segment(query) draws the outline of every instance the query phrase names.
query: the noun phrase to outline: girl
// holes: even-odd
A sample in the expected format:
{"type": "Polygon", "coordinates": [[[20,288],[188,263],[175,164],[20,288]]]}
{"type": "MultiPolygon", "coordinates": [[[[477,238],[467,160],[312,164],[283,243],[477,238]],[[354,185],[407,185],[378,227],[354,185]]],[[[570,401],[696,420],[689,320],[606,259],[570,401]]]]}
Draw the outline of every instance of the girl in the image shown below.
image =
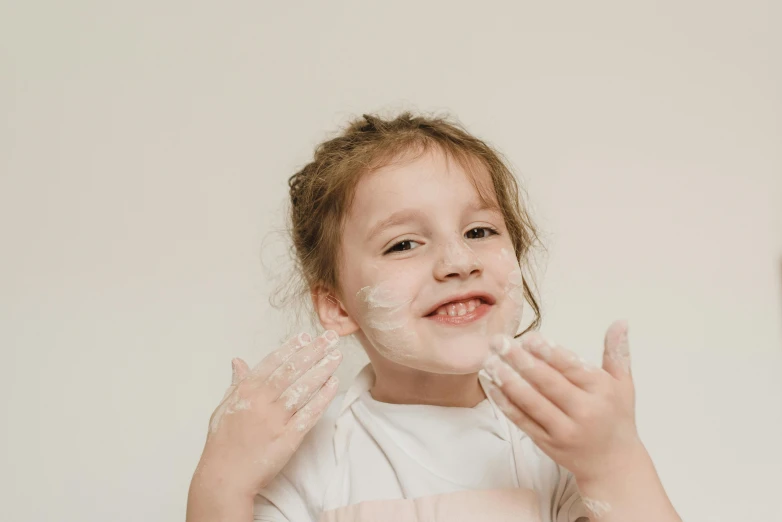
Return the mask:
{"type": "Polygon", "coordinates": [[[313,161],[290,179],[292,233],[298,267],[320,323],[327,331],[314,339],[305,332],[291,339],[252,369],[235,358],[232,384],[212,417],[204,451],[190,485],[188,521],[342,522],[351,521],[483,521],[560,522],[679,521],[636,431],[626,321],[617,321],[607,330],[602,368],[593,367],[535,332],[540,322],[539,306],[521,270],[538,235],[520,202],[516,181],[496,151],[452,122],[403,114],[390,121],[365,115],[337,137],[318,146],[313,161]],[[338,382],[332,375],[341,361],[338,338],[354,335],[371,361],[344,395],[335,400],[338,382]],[[523,335],[517,336],[524,302],[530,303],[536,318],[523,335]]]}

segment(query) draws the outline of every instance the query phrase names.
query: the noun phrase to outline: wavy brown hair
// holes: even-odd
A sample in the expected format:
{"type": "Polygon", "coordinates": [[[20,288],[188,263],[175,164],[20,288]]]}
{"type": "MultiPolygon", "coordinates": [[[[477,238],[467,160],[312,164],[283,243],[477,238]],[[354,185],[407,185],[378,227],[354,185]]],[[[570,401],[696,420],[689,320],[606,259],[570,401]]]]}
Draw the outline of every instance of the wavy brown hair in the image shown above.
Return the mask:
{"type": "MultiPolygon", "coordinates": [[[[446,117],[429,117],[403,112],[391,120],[367,114],[350,122],[341,133],[317,146],[313,160],[289,178],[290,209],[288,229],[292,241],[291,252],[294,263],[294,276],[287,281],[288,297],[271,304],[278,307],[296,296],[303,303],[316,286],[323,286],[341,298],[339,266],[342,229],[354,196],[356,187],[362,175],[395,162],[413,159],[437,147],[449,158],[454,157],[466,171],[473,173],[472,182],[483,203],[491,204],[491,196],[476,180],[475,169],[485,169],[490,175],[499,208],[504,218],[522,273],[530,268],[532,248],[540,243],[537,231],[528,213],[520,201],[520,187],[501,154],[486,143],[467,132],[461,124],[446,117]]],[[[523,292],[536,317],[524,332],[539,328],[541,320],[540,306],[527,276],[523,276],[523,292]]]]}

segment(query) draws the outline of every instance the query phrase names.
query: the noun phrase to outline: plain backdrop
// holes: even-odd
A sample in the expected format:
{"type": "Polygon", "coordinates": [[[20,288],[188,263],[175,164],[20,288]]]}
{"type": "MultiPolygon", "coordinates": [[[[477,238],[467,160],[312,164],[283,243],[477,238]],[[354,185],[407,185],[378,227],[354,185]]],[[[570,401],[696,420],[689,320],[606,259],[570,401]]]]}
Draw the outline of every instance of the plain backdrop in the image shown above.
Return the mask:
{"type": "MultiPolygon", "coordinates": [[[[40,2],[2,0],[0,12],[0,519],[9,521],[76,520],[84,522],[184,520],[188,484],[202,449],[209,417],[230,380],[230,358],[240,356],[254,364],[293,330],[291,314],[266,302],[284,276],[286,179],[310,159],[315,145],[364,112],[410,109],[451,115],[506,154],[523,184],[548,251],[538,271],[546,334],[592,360],[599,361],[604,331],[613,319],[628,318],[636,384],[639,429],[674,504],[686,521],[779,520],[782,455],[782,159],[782,5],[779,1],[535,2],[202,2],[165,0],[40,2]]],[[[363,363],[362,354],[351,350],[341,374],[348,377],[363,363]]]]}

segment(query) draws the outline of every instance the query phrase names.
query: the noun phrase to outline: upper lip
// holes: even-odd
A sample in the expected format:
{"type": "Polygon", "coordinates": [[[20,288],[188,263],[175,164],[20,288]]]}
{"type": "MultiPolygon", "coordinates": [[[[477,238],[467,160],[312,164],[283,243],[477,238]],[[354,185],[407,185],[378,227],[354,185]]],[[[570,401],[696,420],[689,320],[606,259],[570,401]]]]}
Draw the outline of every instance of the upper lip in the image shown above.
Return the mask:
{"type": "Polygon", "coordinates": [[[424,315],[427,316],[433,313],[440,307],[451,302],[468,300],[471,299],[480,298],[488,304],[493,305],[497,300],[489,293],[481,291],[474,291],[468,293],[453,295],[444,299],[429,309],[424,315]]]}

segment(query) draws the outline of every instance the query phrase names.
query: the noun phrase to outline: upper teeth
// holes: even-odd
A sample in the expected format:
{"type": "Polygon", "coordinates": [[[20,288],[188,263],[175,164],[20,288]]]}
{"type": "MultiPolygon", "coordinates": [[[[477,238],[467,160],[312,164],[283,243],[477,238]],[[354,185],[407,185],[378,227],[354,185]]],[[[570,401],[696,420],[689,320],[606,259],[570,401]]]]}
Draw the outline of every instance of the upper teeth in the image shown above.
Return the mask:
{"type": "Polygon", "coordinates": [[[480,298],[476,298],[465,301],[453,302],[440,306],[434,313],[438,315],[462,316],[472,311],[481,304],[482,300],[480,298]]]}

